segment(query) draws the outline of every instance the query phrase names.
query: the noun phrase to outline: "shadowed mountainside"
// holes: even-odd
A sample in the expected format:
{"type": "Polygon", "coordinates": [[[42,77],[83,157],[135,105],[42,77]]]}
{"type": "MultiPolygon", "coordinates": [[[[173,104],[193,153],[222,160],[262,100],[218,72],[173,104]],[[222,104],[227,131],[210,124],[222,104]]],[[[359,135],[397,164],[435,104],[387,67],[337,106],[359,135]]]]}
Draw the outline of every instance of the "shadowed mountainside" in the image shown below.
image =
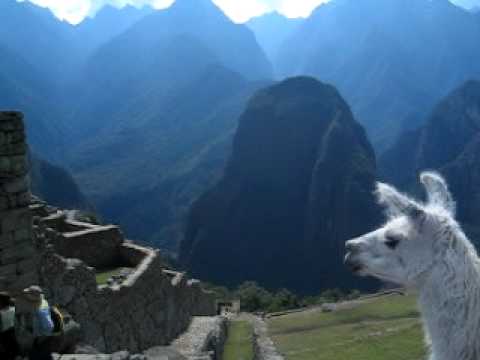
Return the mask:
{"type": "Polygon", "coordinates": [[[205,193],[192,207],[185,239],[182,243],[180,258],[196,276],[219,283],[233,285],[253,278],[268,287],[285,287],[303,292],[317,291],[321,288],[362,286],[344,268],[342,262],[344,241],[369,229],[376,223],[377,210],[372,196],[375,174],[375,156],[362,128],[355,122],[348,106],[334,88],[311,78],[300,77],[287,80],[258,92],[249,102],[247,108],[240,118],[231,156],[222,179],[213,189],[205,193]]]}
{"type": "Polygon", "coordinates": [[[183,230],[183,225],[188,208],[202,193],[215,184],[223,171],[225,160],[230,154],[232,138],[237,126],[237,120],[244,107],[249,96],[266,82],[250,83],[238,74],[221,66],[211,65],[187,86],[170,95],[168,102],[156,103],[151,99],[145,99],[142,112],[125,112],[114,127],[106,129],[83,146],[83,150],[77,154],[73,169],[77,179],[92,198],[103,215],[110,220],[121,224],[130,236],[170,250],[176,250],[183,230]]]}
{"type": "Polygon", "coordinates": [[[32,193],[37,196],[46,201],[51,205],[66,209],[92,210],[92,206],[81,192],[71,175],[64,169],[39,158],[31,154],[30,159],[31,168],[30,166],[31,189],[32,193]]]}

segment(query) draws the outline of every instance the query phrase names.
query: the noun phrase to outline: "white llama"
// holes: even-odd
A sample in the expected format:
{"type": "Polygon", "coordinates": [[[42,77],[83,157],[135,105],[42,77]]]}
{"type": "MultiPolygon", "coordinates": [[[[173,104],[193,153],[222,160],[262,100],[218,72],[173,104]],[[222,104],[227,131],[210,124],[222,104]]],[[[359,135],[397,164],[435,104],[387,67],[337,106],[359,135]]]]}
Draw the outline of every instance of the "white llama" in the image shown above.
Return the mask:
{"type": "Polygon", "coordinates": [[[476,251],[455,220],[455,204],[443,178],[436,173],[425,172],[419,177],[427,192],[427,203],[415,201],[386,184],[378,183],[376,192],[379,203],[386,207],[389,220],[382,228],[346,243],[347,254],[344,262],[356,273],[363,276],[371,276],[416,290],[427,340],[431,350],[430,360],[480,360],[480,264],[476,251]]]}

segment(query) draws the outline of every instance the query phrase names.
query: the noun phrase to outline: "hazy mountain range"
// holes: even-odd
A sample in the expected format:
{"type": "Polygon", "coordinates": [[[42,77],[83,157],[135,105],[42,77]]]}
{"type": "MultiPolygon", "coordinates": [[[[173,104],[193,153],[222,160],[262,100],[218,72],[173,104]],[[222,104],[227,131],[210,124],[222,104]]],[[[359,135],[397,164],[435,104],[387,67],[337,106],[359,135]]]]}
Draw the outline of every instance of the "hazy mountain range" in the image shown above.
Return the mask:
{"type": "Polygon", "coordinates": [[[261,16],[250,19],[246,24],[255,34],[258,43],[261,46],[272,63],[272,65],[276,65],[273,60],[277,59],[279,55],[279,52],[284,43],[300,26],[304,21],[304,19],[300,18],[295,19],[287,18],[277,12],[273,12],[261,16]]]}
{"type": "Polygon", "coordinates": [[[407,188],[421,167],[437,168],[448,176],[461,204],[460,217],[475,234],[479,224],[475,217],[480,201],[473,196],[478,182],[477,96],[480,73],[480,16],[443,0],[333,0],[317,8],[308,19],[293,20],[274,13],[250,20],[247,24],[235,24],[209,0],[178,0],[167,10],[104,7],[95,17],[75,26],[57,20],[51,12],[26,2],[0,1],[0,108],[24,110],[32,152],[34,192],[63,207],[94,207],[106,221],[118,222],[130,237],[176,252],[183,238],[181,258],[195,274],[228,284],[255,277],[269,286],[290,286],[306,292],[313,291],[312,277],[323,279],[316,287],[355,286],[338,261],[345,238],[358,234],[378,221],[370,193],[374,179],[380,176],[407,188]],[[293,286],[298,273],[285,271],[293,266],[312,275],[303,285],[293,286]],[[318,262],[334,266],[338,274],[331,278],[325,274],[318,262]],[[281,261],[289,254],[295,254],[282,269],[281,261]],[[271,269],[260,270],[254,263],[266,263],[271,269]],[[276,281],[274,269],[282,273],[282,281],[276,281]],[[378,174],[375,158],[381,159],[378,174]]]}
{"type": "Polygon", "coordinates": [[[416,177],[422,169],[436,169],[446,176],[457,203],[459,219],[467,226],[474,236],[475,241],[480,245],[480,222],[478,218],[480,205],[480,81],[468,81],[440,101],[421,128],[403,134],[394,146],[381,157],[380,162],[381,175],[387,180],[405,189],[415,189],[416,177]]]}
{"type": "Polygon", "coordinates": [[[480,21],[473,13],[456,6],[446,0],[381,0],[334,0],[317,8],[312,14],[283,45],[278,56],[273,61],[280,74],[286,76],[301,74],[311,75],[337,86],[351,106],[357,118],[366,128],[375,147],[380,151],[385,150],[403,130],[418,127],[438,99],[466,80],[480,77],[480,48],[476,45],[480,36],[480,21]]]}

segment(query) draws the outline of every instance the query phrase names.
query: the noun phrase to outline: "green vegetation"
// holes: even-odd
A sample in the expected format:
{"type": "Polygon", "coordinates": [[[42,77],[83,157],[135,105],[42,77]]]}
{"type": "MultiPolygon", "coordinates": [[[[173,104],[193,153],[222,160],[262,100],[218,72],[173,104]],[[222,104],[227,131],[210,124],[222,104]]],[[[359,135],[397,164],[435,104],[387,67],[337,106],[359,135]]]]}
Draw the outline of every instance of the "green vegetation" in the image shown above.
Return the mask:
{"type": "Polygon", "coordinates": [[[319,305],[330,302],[337,302],[343,300],[352,300],[357,298],[361,295],[358,290],[354,290],[349,293],[345,293],[338,289],[332,289],[326,290],[315,296],[302,297],[297,295],[286,289],[281,289],[277,291],[270,291],[260,286],[255,282],[248,282],[242,283],[239,287],[232,291],[227,288],[211,285],[207,285],[208,289],[217,293],[218,299],[240,299],[243,312],[277,312],[315,305],[319,305]]]}
{"type": "Polygon", "coordinates": [[[228,338],[225,346],[223,360],[251,360],[254,358],[253,339],[253,327],[249,322],[245,321],[234,321],[230,323],[228,333],[228,338]]]}
{"type": "Polygon", "coordinates": [[[349,306],[332,313],[323,313],[319,310],[310,310],[300,313],[286,315],[269,320],[271,335],[279,350],[289,360],[352,360],[382,360],[386,359],[405,360],[419,360],[425,358],[422,330],[415,303],[415,299],[411,296],[402,296],[392,295],[380,298],[360,301],[356,306],[349,306]]]}
{"type": "Polygon", "coordinates": [[[96,273],[96,279],[97,285],[105,285],[109,279],[113,276],[120,274],[121,270],[125,268],[116,268],[114,269],[110,269],[101,271],[96,273]]]}

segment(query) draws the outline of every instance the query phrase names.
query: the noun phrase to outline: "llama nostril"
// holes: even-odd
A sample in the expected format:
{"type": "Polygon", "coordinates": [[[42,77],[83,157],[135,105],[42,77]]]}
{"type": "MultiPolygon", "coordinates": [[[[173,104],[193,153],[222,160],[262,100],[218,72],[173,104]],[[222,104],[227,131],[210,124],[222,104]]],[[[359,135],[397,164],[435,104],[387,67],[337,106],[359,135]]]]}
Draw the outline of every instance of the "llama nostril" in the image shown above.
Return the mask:
{"type": "Polygon", "coordinates": [[[352,273],[357,273],[363,269],[363,266],[358,260],[354,259],[353,254],[350,250],[345,257],[344,259],[344,263],[350,271],[354,272],[352,273]]]}
{"type": "Polygon", "coordinates": [[[350,242],[350,241],[346,243],[345,247],[346,251],[350,253],[354,253],[358,251],[359,249],[359,245],[356,243],[350,242]]]}

